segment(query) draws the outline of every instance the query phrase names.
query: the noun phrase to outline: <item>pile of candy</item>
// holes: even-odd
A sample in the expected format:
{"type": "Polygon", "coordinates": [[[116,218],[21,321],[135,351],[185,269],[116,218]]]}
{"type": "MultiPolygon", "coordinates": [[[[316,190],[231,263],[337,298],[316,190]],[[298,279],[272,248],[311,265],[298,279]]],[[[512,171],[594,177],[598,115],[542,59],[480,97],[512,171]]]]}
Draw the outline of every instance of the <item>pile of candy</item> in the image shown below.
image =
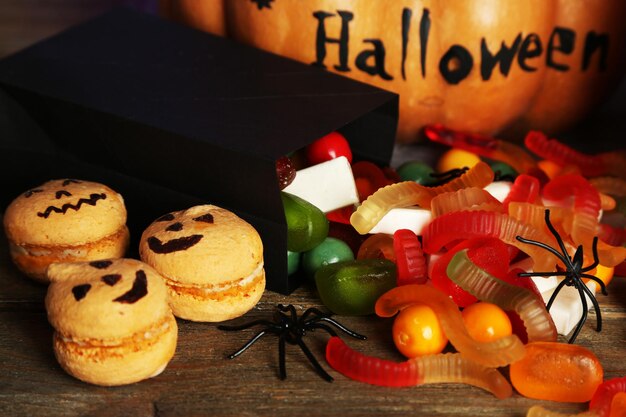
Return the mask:
{"type": "MultiPolygon", "coordinates": [[[[583,154],[539,132],[529,132],[524,147],[486,136],[468,134],[433,125],[424,129],[428,139],[451,147],[439,163],[446,171],[441,173],[418,161],[407,162],[396,170],[362,161],[353,163],[347,140],[336,132],[307,147],[304,157],[297,155],[277,161],[277,169],[288,227],[289,273],[299,270],[315,282],[322,301],[334,314],[396,316],[391,334],[398,349],[408,360],[401,363],[361,355],[335,336],[328,341],[326,356],[331,367],[354,380],[385,386],[404,386],[440,382],[459,382],[478,386],[503,399],[511,395],[514,387],[522,396],[546,400],[590,403],[590,414],[599,416],[620,415],[626,411],[626,378],[603,381],[603,367],[591,351],[574,343],[586,319],[590,306],[595,312],[598,332],[602,329],[601,312],[595,291],[605,292],[614,273],[624,276],[626,251],[626,152],[609,152],[593,155],[583,154]],[[454,166],[449,164],[452,153],[468,155],[454,166]],[[570,335],[569,344],[557,342],[558,334],[570,335]],[[509,382],[497,368],[509,365],[509,382]]],[[[533,406],[527,415],[550,416],[550,411],[533,406]]]]}

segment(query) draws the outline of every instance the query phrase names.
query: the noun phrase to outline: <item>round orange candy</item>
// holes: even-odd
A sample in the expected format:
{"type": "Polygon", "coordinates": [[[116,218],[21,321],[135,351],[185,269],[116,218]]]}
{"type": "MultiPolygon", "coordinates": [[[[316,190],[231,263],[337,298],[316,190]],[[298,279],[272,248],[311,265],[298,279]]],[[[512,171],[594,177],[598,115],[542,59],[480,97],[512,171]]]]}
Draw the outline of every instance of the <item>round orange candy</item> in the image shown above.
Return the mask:
{"type": "Polygon", "coordinates": [[[466,307],[462,312],[463,319],[466,327],[473,339],[480,342],[489,342],[505,336],[512,335],[512,327],[510,319],[503,309],[498,306],[498,305],[486,302],[476,302],[466,307]]]}
{"type": "Polygon", "coordinates": [[[426,305],[416,304],[403,309],[396,317],[393,325],[392,332],[394,342],[397,348],[407,359],[430,354],[436,354],[442,352],[448,342],[448,340],[441,327],[439,320],[433,310],[426,305]]]}
{"type": "Polygon", "coordinates": [[[452,148],[443,153],[439,159],[436,168],[438,172],[444,172],[465,167],[471,168],[480,161],[480,157],[473,153],[460,149],[452,148]]]}

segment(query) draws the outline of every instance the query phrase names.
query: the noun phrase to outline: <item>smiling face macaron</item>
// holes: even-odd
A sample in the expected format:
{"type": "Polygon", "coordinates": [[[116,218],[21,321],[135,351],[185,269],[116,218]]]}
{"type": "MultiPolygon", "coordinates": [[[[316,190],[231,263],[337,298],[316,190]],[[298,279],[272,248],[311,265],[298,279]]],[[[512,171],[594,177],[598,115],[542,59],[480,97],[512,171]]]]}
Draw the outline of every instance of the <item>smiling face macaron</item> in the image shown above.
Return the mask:
{"type": "Polygon", "coordinates": [[[129,233],[126,223],[127,214],[122,196],[107,186],[98,183],[73,179],[61,179],[50,181],[29,190],[14,199],[5,212],[3,224],[9,242],[11,257],[20,270],[38,281],[47,282],[46,269],[52,262],[64,262],[81,261],[122,257],[128,245],[129,233]]]}
{"type": "Polygon", "coordinates": [[[262,241],[256,230],[251,225],[228,210],[212,205],[201,205],[182,211],[167,214],[155,220],[142,234],[139,251],[142,260],[155,268],[165,278],[171,307],[177,317],[195,321],[218,322],[241,316],[257,304],[265,289],[265,279],[262,241]]]}
{"type": "Polygon", "coordinates": [[[68,373],[81,380],[94,384],[107,386],[128,384],[155,376],[162,372],[174,354],[176,346],[178,333],[176,321],[167,302],[167,291],[162,277],[151,267],[137,260],[128,259],[70,263],[54,263],[47,269],[51,283],[48,289],[45,302],[49,321],[55,329],[53,339],[54,351],[58,361],[68,373]]]}

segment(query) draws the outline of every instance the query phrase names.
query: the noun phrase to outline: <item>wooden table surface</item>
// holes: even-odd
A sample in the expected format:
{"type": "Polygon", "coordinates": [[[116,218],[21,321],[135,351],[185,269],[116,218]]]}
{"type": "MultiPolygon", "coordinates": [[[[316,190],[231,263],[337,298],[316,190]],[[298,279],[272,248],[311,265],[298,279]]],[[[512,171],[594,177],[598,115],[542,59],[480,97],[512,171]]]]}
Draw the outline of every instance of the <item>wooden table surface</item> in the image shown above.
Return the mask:
{"type": "MultiPolygon", "coordinates": [[[[327,334],[318,332],[307,336],[307,343],[323,365],[336,379],[332,384],[320,379],[297,347],[287,346],[287,380],[279,381],[277,340],[272,335],[264,338],[236,360],[225,359],[225,355],[237,349],[254,334],[254,330],[228,333],[218,330],[215,325],[179,320],[179,340],[175,356],[163,373],[158,377],[132,385],[112,388],[93,386],[72,378],[59,367],[52,350],[52,327],[48,324],[43,303],[46,287],[27,280],[10,262],[6,240],[2,234],[0,241],[0,416],[244,416],[248,415],[299,416],[335,415],[350,416],[478,416],[524,416],[531,405],[541,404],[554,410],[576,412],[585,409],[585,404],[564,404],[531,400],[515,394],[509,399],[499,400],[483,390],[465,385],[442,384],[398,389],[377,387],[351,381],[329,368],[323,357],[327,334]]],[[[0,4],[0,57],[8,54],[99,13],[118,1],[96,0],[2,0],[0,4]]],[[[593,350],[602,362],[607,378],[626,375],[626,279],[616,277],[609,287],[609,297],[599,296],[604,318],[604,329],[600,334],[593,331],[595,317],[592,313],[577,343],[593,350]]],[[[336,317],[345,325],[368,336],[368,341],[345,340],[354,348],[364,353],[398,361],[403,359],[394,350],[390,335],[391,321],[374,317],[336,317]]],[[[259,318],[270,319],[276,303],[293,304],[301,312],[311,306],[322,307],[313,286],[304,286],[288,296],[267,291],[258,305],[237,323],[259,318]]],[[[610,112],[601,125],[606,128],[606,120],[613,124],[609,130],[623,139],[624,119],[610,112]]],[[[412,149],[403,149],[406,156],[412,149]]],[[[621,104],[619,114],[624,114],[621,104]]]]}

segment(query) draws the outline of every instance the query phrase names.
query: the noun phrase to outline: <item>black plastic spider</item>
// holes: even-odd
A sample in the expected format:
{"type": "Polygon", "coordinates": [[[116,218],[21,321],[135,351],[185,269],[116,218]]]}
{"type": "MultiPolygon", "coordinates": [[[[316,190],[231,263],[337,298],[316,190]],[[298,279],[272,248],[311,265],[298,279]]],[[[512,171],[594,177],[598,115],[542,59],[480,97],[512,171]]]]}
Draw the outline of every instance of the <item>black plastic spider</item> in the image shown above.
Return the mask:
{"type": "Polygon", "coordinates": [[[308,331],[319,329],[324,330],[332,336],[338,335],[328,324],[332,325],[347,334],[358,339],[365,340],[366,337],[350,330],[316,308],[308,308],[299,318],[293,305],[284,306],[279,304],[274,315],[274,321],[264,320],[257,320],[237,326],[218,326],[219,330],[236,331],[250,328],[257,325],[262,325],[266,327],[255,335],[238,350],[227,357],[233,359],[241,354],[265,334],[272,333],[279,336],[279,355],[280,379],[286,379],[285,353],[285,343],[299,346],[319,375],[328,382],[332,382],[333,378],[324,370],[302,339],[308,331]]]}
{"type": "Polygon", "coordinates": [[[517,236],[516,239],[521,242],[538,246],[545,249],[555,255],[564,265],[567,270],[560,272],[542,272],[520,273],[521,277],[540,276],[546,277],[553,276],[564,276],[564,279],[557,285],[546,306],[547,310],[549,311],[560,290],[565,286],[572,286],[576,288],[580,296],[583,310],[582,316],[568,342],[573,344],[587,319],[588,307],[585,294],[588,295],[593,305],[596,315],[596,330],[599,332],[602,328],[602,319],[599,305],[593,293],[582,280],[582,278],[587,278],[592,280],[599,285],[603,294],[608,295],[604,282],[595,276],[586,273],[596,267],[599,263],[597,248],[598,240],[597,236],[594,237],[592,245],[593,256],[594,262],[590,265],[583,268],[583,248],[580,244],[575,252],[573,258],[569,256],[562,239],[550,221],[550,212],[548,208],[545,211],[545,221],[550,231],[555,237],[561,250],[561,254],[555,249],[541,242],[527,239],[517,236]]]}
{"type": "Polygon", "coordinates": [[[466,166],[461,168],[455,168],[444,172],[436,173],[430,173],[429,176],[434,180],[426,185],[431,187],[443,185],[449,182],[454,179],[459,177],[464,174],[470,169],[466,166]]]}

